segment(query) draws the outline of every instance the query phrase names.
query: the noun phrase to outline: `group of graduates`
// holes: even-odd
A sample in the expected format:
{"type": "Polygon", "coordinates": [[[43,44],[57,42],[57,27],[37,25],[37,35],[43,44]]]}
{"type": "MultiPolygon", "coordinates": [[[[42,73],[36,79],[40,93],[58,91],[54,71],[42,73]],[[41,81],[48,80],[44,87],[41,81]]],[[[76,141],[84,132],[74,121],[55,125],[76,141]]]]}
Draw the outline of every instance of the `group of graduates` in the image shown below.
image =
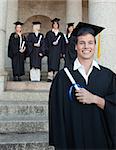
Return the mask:
{"type": "Polygon", "coordinates": [[[41,61],[42,57],[47,56],[48,58],[48,81],[53,81],[51,85],[49,96],[49,108],[48,106],[49,114],[49,145],[54,146],[56,150],[107,150],[116,149],[116,74],[112,71],[104,66],[100,65],[94,60],[94,56],[96,47],[96,41],[95,37],[105,28],[90,24],[79,22],[74,29],[74,23],[69,23],[68,26],[66,35],[59,31],[59,18],[54,18],[56,19],[51,20],[52,24],[52,29],[46,33],[45,37],[40,31],[41,22],[33,22],[33,32],[26,37],[22,34],[22,28],[23,23],[19,22],[15,23],[16,27],[15,28],[16,32],[11,34],[9,41],[8,50],[8,56],[12,59],[13,76],[13,80],[17,81],[21,81],[21,76],[24,75],[24,61],[28,56],[30,59],[30,77],[31,81],[40,81],[41,61]],[[65,68],[59,71],[60,62],[60,58],[65,58],[65,68]]]}
{"type": "Polygon", "coordinates": [[[19,21],[15,22],[15,32],[10,35],[8,47],[8,57],[10,57],[12,61],[13,79],[15,81],[22,81],[21,76],[25,74],[24,67],[25,60],[28,56],[30,59],[30,80],[33,81],[40,81],[41,79],[41,61],[44,56],[47,56],[48,72],[47,82],[51,82],[59,70],[60,66],[60,58],[64,58],[66,66],[72,62],[76,57],[75,44],[75,40],[74,35],[73,37],[71,33],[73,32],[74,27],[74,23],[68,23],[67,26],[67,33],[65,34],[62,33],[59,28],[60,28],[59,21],[61,20],[58,18],[53,18],[55,19],[51,20],[52,24],[52,29],[46,33],[45,38],[44,36],[41,32],[41,22],[37,21],[32,23],[33,28],[33,32],[29,33],[26,37],[22,32],[22,29],[23,23],[19,21]]]}

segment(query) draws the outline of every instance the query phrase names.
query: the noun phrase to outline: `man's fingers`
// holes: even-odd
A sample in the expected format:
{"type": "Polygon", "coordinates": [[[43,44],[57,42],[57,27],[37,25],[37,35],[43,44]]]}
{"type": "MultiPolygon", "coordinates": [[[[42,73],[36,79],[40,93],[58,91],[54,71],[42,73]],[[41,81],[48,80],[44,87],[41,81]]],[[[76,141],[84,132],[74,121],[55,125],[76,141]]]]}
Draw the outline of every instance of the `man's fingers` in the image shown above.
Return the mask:
{"type": "Polygon", "coordinates": [[[79,100],[83,100],[83,97],[81,95],[80,97],[76,97],[78,101],[79,100]]]}
{"type": "Polygon", "coordinates": [[[82,96],[84,95],[81,93],[75,93],[76,98],[77,97],[82,96]]]}

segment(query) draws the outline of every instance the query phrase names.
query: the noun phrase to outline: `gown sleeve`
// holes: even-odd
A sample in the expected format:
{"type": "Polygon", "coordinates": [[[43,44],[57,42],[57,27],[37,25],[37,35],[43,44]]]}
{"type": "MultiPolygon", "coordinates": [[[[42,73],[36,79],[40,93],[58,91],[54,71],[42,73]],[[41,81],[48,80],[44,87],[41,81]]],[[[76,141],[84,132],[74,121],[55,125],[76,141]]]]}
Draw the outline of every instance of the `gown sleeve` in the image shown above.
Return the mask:
{"type": "Polygon", "coordinates": [[[33,46],[33,38],[32,33],[30,33],[27,38],[27,57],[29,57],[31,52],[32,52],[33,46]]]}
{"type": "Polygon", "coordinates": [[[50,32],[47,32],[44,40],[45,42],[45,55],[48,56],[49,50],[50,45],[51,45],[50,32]]]}
{"type": "Polygon", "coordinates": [[[61,47],[61,51],[62,57],[65,53],[66,55],[66,44],[65,39],[63,34],[62,34],[61,47]]]}
{"type": "Polygon", "coordinates": [[[76,42],[76,38],[72,36],[71,36],[69,40],[69,43],[67,45],[66,52],[65,65],[65,66],[69,66],[71,64],[72,65],[77,56],[77,52],[75,48],[76,42]]]}
{"type": "Polygon", "coordinates": [[[65,126],[63,113],[64,109],[63,102],[63,96],[64,98],[63,90],[64,92],[63,88],[63,84],[59,77],[59,73],[58,73],[53,81],[52,85],[51,86],[49,97],[49,144],[58,148],[64,147],[66,147],[66,143],[65,139],[66,141],[65,132],[65,126]],[[60,144],[60,147],[59,146],[60,144]]]}
{"type": "Polygon", "coordinates": [[[13,32],[10,36],[8,46],[8,57],[13,58],[15,54],[16,55],[19,51],[19,40],[18,36],[17,39],[15,39],[14,34],[13,32]]]}
{"type": "Polygon", "coordinates": [[[116,75],[114,72],[112,75],[112,80],[110,84],[108,89],[108,93],[105,97],[105,109],[104,109],[106,120],[108,127],[112,142],[112,148],[115,149],[116,149],[116,75]]]}
{"type": "Polygon", "coordinates": [[[8,46],[8,57],[12,58],[13,54],[12,55],[11,44],[12,39],[10,35],[8,46]]]}

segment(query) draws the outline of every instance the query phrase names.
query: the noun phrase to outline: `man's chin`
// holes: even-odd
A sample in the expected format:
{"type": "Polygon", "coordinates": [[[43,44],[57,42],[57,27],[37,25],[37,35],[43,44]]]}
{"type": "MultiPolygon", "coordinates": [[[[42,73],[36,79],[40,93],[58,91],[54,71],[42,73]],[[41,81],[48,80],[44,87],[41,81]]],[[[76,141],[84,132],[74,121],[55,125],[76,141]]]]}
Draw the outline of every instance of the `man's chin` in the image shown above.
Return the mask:
{"type": "Polygon", "coordinates": [[[84,57],[83,58],[83,59],[88,60],[90,60],[94,58],[90,56],[86,56],[84,57]]]}

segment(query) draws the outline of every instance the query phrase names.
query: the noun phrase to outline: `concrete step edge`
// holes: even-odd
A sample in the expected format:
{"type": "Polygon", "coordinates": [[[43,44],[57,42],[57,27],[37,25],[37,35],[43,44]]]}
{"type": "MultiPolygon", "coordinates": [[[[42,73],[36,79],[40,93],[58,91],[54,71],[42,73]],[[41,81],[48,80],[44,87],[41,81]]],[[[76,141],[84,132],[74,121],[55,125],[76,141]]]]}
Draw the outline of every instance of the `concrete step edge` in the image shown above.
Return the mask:
{"type": "Polygon", "coordinates": [[[35,91],[49,91],[51,84],[52,83],[44,82],[35,82],[27,81],[17,82],[11,81],[7,81],[6,86],[6,90],[19,91],[27,91],[25,90],[32,91],[30,90],[35,91]]]}
{"type": "Polygon", "coordinates": [[[13,144],[17,143],[15,144],[20,143],[48,143],[48,132],[38,132],[34,133],[22,133],[24,134],[20,133],[22,134],[18,133],[19,134],[15,133],[5,134],[0,134],[0,144],[7,144],[5,143],[9,144],[13,144]]]}
{"type": "Polygon", "coordinates": [[[13,100],[15,101],[11,100],[7,101],[6,99],[6,101],[2,100],[0,100],[0,106],[9,106],[7,107],[11,106],[15,106],[13,107],[18,106],[28,106],[26,105],[31,106],[44,106],[48,105],[48,102],[46,101],[17,101],[13,100]]]}
{"type": "Polygon", "coordinates": [[[48,122],[48,117],[46,116],[30,115],[22,115],[16,116],[18,115],[15,116],[11,115],[7,116],[4,115],[0,116],[0,123],[3,122],[48,122]]]}
{"type": "Polygon", "coordinates": [[[35,92],[31,91],[32,92],[26,91],[21,92],[23,91],[18,92],[20,91],[6,91],[2,93],[1,92],[0,101],[4,101],[2,100],[7,101],[48,101],[49,93],[50,92],[44,92],[46,91],[42,92],[37,92],[33,91],[35,92]]]}

